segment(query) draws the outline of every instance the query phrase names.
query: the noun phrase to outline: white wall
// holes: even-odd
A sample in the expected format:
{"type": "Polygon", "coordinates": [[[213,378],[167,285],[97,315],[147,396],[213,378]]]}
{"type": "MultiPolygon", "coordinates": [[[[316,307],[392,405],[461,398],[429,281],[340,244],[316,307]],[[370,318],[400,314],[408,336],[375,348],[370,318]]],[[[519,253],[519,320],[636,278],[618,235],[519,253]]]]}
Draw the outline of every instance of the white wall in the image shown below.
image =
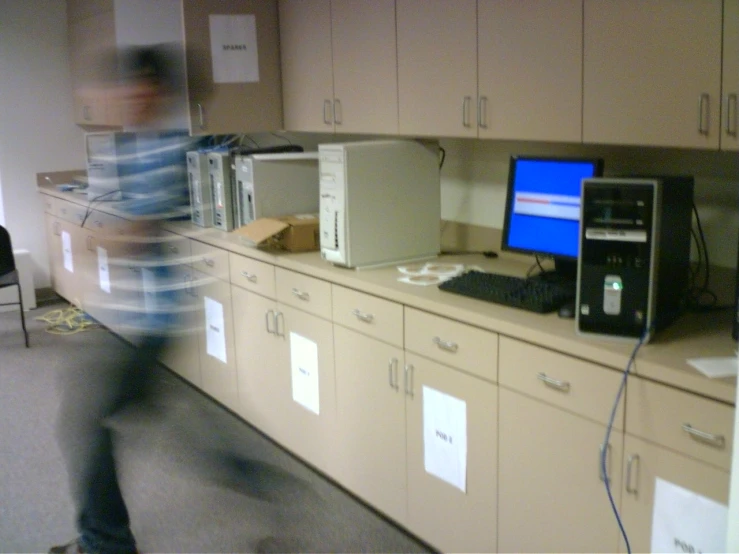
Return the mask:
{"type": "Polygon", "coordinates": [[[0,219],[10,232],[15,248],[29,249],[32,259],[35,288],[50,286],[43,206],[36,190],[36,172],[84,168],[83,132],[73,124],[73,108],[68,56],[66,21],[66,3],[60,0],[0,0],[0,219]]]}

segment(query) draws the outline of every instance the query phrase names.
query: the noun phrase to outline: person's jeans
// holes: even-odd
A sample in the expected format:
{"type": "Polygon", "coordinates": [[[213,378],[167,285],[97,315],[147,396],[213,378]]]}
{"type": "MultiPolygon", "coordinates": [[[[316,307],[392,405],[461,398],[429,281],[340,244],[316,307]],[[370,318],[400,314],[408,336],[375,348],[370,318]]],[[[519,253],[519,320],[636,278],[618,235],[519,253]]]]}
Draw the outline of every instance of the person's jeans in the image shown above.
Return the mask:
{"type": "Polygon", "coordinates": [[[136,552],[135,540],[129,526],[129,516],[119,485],[114,452],[113,430],[109,424],[110,418],[143,402],[151,395],[158,356],[166,344],[166,338],[159,336],[148,336],[135,348],[122,348],[115,358],[98,361],[82,381],[65,394],[59,421],[62,448],[66,455],[73,497],[77,511],[77,522],[80,544],[85,551],[109,554],[136,552]]]}

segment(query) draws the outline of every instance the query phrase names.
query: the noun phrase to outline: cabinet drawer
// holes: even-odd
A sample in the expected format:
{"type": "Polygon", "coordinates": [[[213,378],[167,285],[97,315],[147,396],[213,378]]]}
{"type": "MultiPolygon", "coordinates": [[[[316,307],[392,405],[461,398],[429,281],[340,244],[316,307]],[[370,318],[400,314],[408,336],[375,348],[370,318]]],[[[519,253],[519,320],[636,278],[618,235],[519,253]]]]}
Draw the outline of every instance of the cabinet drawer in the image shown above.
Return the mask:
{"type": "Polygon", "coordinates": [[[81,225],[85,218],[87,211],[86,207],[56,198],[55,200],[56,208],[56,215],[61,219],[76,224],[81,225]]]}
{"type": "Polygon", "coordinates": [[[51,196],[46,194],[42,194],[42,200],[44,208],[44,212],[52,215],[56,215],[56,205],[55,198],[51,196]]]}
{"type": "MultiPolygon", "coordinates": [[[[500,337],[499,372],[499,384],[600,423],[607,424],[618,392],[622,376],[619,372],[585,361],[506,337],[500,337]]],[[[623,410],[624,400],[622,396],[614,421],[614,428],[623,429],[623,410]]]]}
{"type": "Polygon", "coordinates": [[[497,381],[498,334],[410,308],[405,308],[405,348],[423,356],[466,371],[492,381],[497,381]]]}
{"type": "Polygon", "coordinates": [[[228,251],[193,240],[191,242],[192,267],[209,275],[225,281],[229,281],[229,264],[228,251]]]}
{"type": "Polygon", "coordinates": [[[331,285],[325,281],[280,268],[276,268],[276,297],[278,301],[326,319],[330,320],[332,315],[331,302],[331,285]]]}
{"type": "Polygon", "coordinates": [[[125,219],[102,212],[93,210],[87,216],[84,220],[84,228],[95,231],[99,231],[108,234],[115,234],[122,228],[125,223],[125,219]]]}
{"type": "Polygon", "coordinates": [[[162,234],[162,255],[165,260],[180,265],[190,265],[192,253],[191,250],[191,239],[165,230],[162,234]]]}
{"type": "Polygon", "coordinates": [[[269,298],[275,298],[275,267],[271,264],[252,259],[247,257],[238,255],[233,253],[229,253],[230,279],[231,283],[269,298]]]}
{"type": "Polygon", "coordinates": [[[332,286],[333,322],[396,346],[403,347],[403,308],[400,304],[336,285],[332,286]]]}
{"type": "Polygon", "coordinates": [[[678,451],[692,457],[730,471],[733,439],[734,408],[719,402],[636,377],[630,377],[627,386],[627,403],[626,426],[627,433],[678,451]]]}

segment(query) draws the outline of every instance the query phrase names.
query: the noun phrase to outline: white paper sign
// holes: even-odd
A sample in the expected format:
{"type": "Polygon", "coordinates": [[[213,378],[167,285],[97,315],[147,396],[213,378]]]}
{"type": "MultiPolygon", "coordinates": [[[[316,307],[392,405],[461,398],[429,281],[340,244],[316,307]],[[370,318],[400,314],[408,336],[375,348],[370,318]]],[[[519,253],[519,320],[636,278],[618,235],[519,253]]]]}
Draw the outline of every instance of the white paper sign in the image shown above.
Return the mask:
{"type": "Polygon", "coordinates": [[[422,386],[423,398],[424,465],[427,472],[441,479],[466,492],[467,452],[467,429],[466,402],[426,386],[422,386]]]}
{"type": "Polygon", "coordinates": [[[223,305],[220,303],[208,297],[204,297],[205,308],[206,342],[206,348],[207,354],[216,358],[222,362],[227,364],[224,316],[223,305]]]}
{"type": "Polygon", "coordinates": [[[700,358],[687,359],[686,361],[705,375],[710,378],[720,378],[737,376],[739,365],[736,355],[731,357],[722,357],[700,358]]]}
{"type": "Polygon", "coordinates": [[[68,232],[62,230],[61,234],[62,242],[62,246],[63,260],[64,268],[71,273],[74,273],[72,250],[71,242],[71,238],[68,232]]]}
{"type": "Polygon", "coordinates": [[[259,81],[256,19],[255,15],[246,14],[242,15],[209,15],[211,49],[213,68],[213,78],[215,83],[246,83],[259,81]]]}
{"type": "Polygon", "coordinates": [[[316,343],[291,331],[290,336],[290,350],[293,400],[316,414],[320,413],[318,357],[318,347],[316,343]]]}
{"type": "Polygon", "coordinates": [[[654,506],[652,526],[651,552],[685,552],[706,553],[725,552],[727,527],[728,510],[727,506],[657,477],[655,488],[654,506]]]}
{"type": "Polygon", "coordinates": [[[107,250],[99,246],[97,247],[99,280],[101,290],[109,294],[111,293],[111,288],[107,250]]]}
{"type": "Polygon", "coordinates": [[[155,276],[152,270],[143,267],[141,271],[142,279],[142,283],[144,299],[144,308],[147,313],[152,313],[157,309],[156,296],[156,285],[155,276]]]}

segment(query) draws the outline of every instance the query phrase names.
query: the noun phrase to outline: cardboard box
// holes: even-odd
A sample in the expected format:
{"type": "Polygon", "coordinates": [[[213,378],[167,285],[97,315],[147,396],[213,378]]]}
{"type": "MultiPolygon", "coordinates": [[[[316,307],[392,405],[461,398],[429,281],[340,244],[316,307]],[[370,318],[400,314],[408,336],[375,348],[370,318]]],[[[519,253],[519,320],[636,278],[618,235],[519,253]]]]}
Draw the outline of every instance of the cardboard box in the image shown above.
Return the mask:
{"type": "Polygon", "coordinates": [[[316,251],[320,249],[319,234],[319,219],[317,214],[301,214],[271,218],[261,218],[234,230],[230,233],[240,236],[242,241],[264,248],[294,252],[316,251]]]}

